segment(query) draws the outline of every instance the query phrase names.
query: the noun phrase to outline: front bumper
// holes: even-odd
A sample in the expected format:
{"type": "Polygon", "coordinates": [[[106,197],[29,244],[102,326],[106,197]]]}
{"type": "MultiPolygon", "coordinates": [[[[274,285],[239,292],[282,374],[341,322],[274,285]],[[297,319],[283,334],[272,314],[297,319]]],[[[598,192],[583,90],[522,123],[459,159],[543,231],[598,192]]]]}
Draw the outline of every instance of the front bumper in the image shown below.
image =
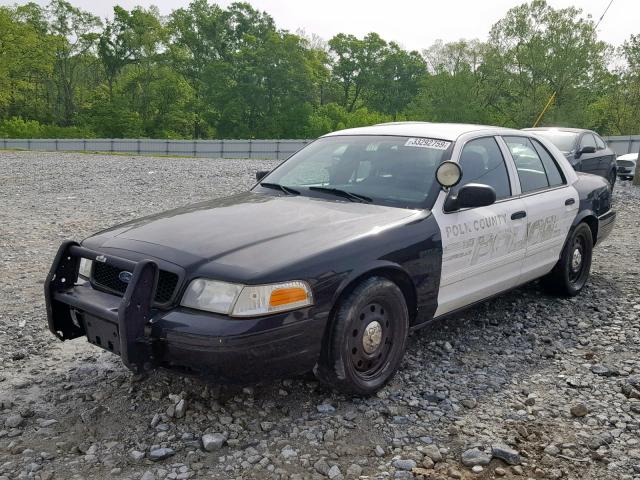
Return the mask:
{"type": "Polygon", "coordinates": [[[74,242],[65,242],[60,248],[45,284],[45,295],[49,328],[61,341],[86,335],[89,342],[119,355],[126,366],[138,373],[158,367],[207,376],[227,382],[253,382],[311,371],[319,356],[327,317],[313,307],[258,318],[234,319],[226,316],[179,307],[167,310],[154,309],[152,305],[158,276],[158,265],[149,259],[136,262],[86,249],[74,242]],[[89,283],[79,284],[77,275],[80,256],[134,272],[123,297],[95,290],[89,283]]]}
{"type": "Polygon", "coordinates": [[[616,217],[616,213],[614,210],[610,210],[602,215],[598,217],[598,225],[597,244],[607,238],[613,229],[615,223],[616,217]]]}

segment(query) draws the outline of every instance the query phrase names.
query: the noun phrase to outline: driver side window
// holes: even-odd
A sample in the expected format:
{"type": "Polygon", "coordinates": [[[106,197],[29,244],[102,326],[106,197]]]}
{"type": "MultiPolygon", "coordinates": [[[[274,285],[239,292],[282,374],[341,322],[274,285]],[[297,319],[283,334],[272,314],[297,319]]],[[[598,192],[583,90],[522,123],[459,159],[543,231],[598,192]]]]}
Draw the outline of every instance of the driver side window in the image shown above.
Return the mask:
{"type": "Polygon", "coordinates": [[[494,188],[497,200],[507,198],[511,196],[511,189],[508,174],[503,156],[495,138],[491,137],[486,137],[469,141],[463,148],[459,162],[463,173],[461,181],[453,190],[456,192],[463,186],[469,183],[476,183],[488,185],[494,188]]]}

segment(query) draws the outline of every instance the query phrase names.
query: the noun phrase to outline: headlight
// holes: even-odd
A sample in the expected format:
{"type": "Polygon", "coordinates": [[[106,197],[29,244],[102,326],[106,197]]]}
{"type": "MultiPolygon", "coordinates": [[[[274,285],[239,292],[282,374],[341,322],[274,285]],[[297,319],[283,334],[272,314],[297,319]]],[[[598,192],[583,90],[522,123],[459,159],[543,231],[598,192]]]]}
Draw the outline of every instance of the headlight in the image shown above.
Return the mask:
{"type": "Polygon", "coordinates": [[[190,283],[182,299],[181,305],[201,310],[225,314],[229,314],[242,288],[240,285],[217,281],[201,279],[196,279],[190,283]]]}
{"type": "Polygon", "coordinates": [[[235,317],[249,317],[292,310],[313,304],[312,293],[308,283],[300,281],[293,281],[270,285],[252,286],[246,286],[211,280],[197,279],[191,282],[182,298],[181,305],[196,309],[225,314],[235,317]]]}
{"type": "Polygon", "coordinates": [[[80,259],[79,270],[79,276],[86,280],[90,279],[93,262],[92,260],[86,258],[82,258],[80,259]]]}

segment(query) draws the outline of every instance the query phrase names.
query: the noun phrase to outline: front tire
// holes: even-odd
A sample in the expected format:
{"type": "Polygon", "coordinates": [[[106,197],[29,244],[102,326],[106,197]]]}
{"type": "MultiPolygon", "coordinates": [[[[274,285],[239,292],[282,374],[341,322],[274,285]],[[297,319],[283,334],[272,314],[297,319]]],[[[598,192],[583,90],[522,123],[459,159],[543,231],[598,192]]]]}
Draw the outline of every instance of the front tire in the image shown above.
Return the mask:
{"type": "Polygon", "coordinates": [[[363,281],[341,301],[334,315],[331,330],[318,366],[315,370],[316,376],[324,383],[348,394],[371,395],[381,388],[393,377],[403,358],[409,329],[409,317],[406,303],[403,293],[395,283],[383,277],[372,277],[363,281]]]}
{"type": "Polygon", "coordinates": [[[572,232],[565,246],[558,262],[553,269],[543,280],[545,287],[554,294],[571,297],[576,296],[582,289],[588,280],[592,260],[593,244],[593,237],[590,227],[585,223],[580,223],[572,232]]]}
{"type": "Polygon", "coordinates": [[[608,177],[608,180],[610,184],[611,190],[613,191],[617,178],[617,176],[615,170],[611,170],[611,171],[608,177]]]}

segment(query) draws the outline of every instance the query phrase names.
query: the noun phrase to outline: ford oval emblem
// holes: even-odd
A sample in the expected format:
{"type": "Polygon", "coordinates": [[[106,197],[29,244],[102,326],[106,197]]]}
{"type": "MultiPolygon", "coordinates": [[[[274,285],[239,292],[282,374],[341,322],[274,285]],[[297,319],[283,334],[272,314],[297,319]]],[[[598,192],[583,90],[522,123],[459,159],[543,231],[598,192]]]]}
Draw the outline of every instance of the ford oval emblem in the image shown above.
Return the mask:
{"type": "Polygon", "coordinates": [[[126,284],[129,284],[131,280],[133,275],[131,272],[127,271],[121,271],[118,276],[119,280],[126,284]]]}

